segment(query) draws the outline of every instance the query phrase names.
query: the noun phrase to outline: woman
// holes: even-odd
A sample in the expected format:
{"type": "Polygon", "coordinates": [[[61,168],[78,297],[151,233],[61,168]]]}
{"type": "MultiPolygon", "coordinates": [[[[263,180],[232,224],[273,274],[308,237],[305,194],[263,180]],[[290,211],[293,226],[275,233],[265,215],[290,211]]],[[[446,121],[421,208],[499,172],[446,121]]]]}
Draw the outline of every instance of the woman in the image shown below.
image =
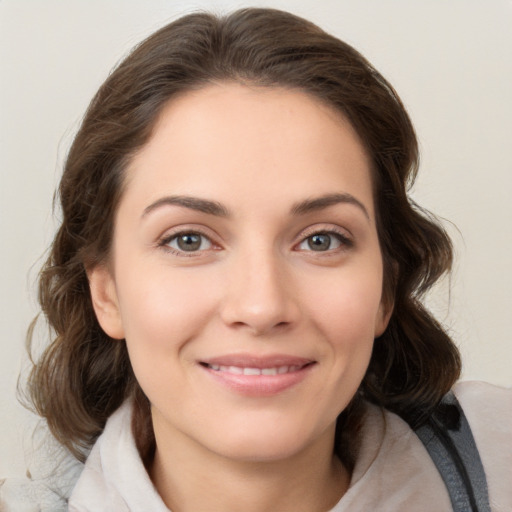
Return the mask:
{"type": "MultiPolygon", "coordinates": [[[[69,499],[69,510],[295,510],[449,510],[453,500],[428,452],[412,430],[427,423],[460,374],[459,353],[447,334],[422,305],[420,298],[451,265],[452,253],[448,237],[430,216],[410,202],[406,193],[417,172],[417,144],[411,123],[394,89],[358,52],[306,21],[277,10],[246,9],[221,19],[203,13],[184,17],[153,34],[119,65],[94,97],[69,153],[59,190],[63,219],[40,279],[40,302],[56,338],[34,367],[30,382],[33,403],[56,437],[85,467],[69,499]]],[[[468,416],[482,458],[491,504],[504,510],[512,503],[501,474],[511,456],[502,448],[510,431],[492,420],[500,415],[490,404],[507,399],[503,391],[463,385],[455,390],[468,416]],[[473,413],[484,403],[488,409],[484,423],[473,413]]]]}

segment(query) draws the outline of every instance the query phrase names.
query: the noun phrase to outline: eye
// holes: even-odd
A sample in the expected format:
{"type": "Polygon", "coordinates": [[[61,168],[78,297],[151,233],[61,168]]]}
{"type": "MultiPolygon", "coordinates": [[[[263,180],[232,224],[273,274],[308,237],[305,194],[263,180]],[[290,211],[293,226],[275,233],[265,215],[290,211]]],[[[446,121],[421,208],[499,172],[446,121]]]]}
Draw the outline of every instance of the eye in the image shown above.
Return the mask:
{"type": "Polygon", "coordinates": [[[299,250],[320,252],[324,252],[338,249],[345,245],[346,246],[350,246],[351,244],[350,240],[345,236],[335,232],[319,232],[311,235],[304,239],[298,246],[299,250]]]}
{"type": "Polygon", "coordinates": [[[212,247],[212,243],[210,239],[201,233],[193,232],[181,232],[163,240],[161,245],[170,248],[177,252],[196,252],[211,249],[212,247]]]}

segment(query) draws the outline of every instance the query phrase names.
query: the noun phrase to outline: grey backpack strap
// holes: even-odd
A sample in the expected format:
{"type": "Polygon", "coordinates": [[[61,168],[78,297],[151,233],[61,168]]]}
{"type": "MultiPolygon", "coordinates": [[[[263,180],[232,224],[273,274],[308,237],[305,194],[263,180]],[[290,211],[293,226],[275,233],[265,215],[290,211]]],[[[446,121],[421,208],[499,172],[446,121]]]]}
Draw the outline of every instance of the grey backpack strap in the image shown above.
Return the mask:
{"type": "Polygon", "coordinates": [[[450,391],[443,399],[427,422],[415,430],[415,432],[424,445],[441,475],[444,481],[449,493],[454,512],[491,512],[489,501],[487,483],[483,466],[469,425],[462,409],[454,394],[450,391]]]}

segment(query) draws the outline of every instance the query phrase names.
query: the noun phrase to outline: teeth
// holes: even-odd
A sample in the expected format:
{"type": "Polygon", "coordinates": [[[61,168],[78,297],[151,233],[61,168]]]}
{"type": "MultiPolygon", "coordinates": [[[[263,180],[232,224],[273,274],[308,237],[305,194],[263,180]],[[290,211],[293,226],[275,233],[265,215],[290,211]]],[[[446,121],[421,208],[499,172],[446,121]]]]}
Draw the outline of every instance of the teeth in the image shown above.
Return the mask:
{"type": "Polygon", "coordinates": [[[269,376],[284,374],[300,370],[301,366],[283,366],[267,368],[260,369],[260,368],[230,366],[210,364],[207,367],[215,371],[227,372],[228,373],[240,375],[271,375],[269,376]]]}
{"type": "Polygon", "coordinates": [[[246,375],[261,375],[261,370],[256,368],[244,368],[243,370],[243,374],[246,375]]]}

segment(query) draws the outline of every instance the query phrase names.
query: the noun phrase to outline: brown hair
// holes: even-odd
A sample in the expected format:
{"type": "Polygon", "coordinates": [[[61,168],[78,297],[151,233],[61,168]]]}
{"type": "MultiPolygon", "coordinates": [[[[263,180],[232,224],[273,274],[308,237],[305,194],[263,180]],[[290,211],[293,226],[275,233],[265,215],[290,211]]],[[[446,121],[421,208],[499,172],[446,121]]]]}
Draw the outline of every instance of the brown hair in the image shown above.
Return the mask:
{"type": "MultiPolygon", "coordinates": [[[[231,81],[269,87],[280,86],[303,90],[341,112],[356,129],[372,160],[378,228],[384,263],[384,298],[395,307],[387,330],[375,343],[372,358],[358,395],[398,413],[417,424],[423,421],[460,375],[459,353],[447,334],[423,306],[419,299],[452,264],[451,242],[441,227],[407,197],[407,189],[413,182],[418,168],[418,147],[411,121],[393,88],[356,50],[305,20],[285,12],[269,9],[244,9],[222,18],[201,12],[186,16],[157,31],[139,46],[113,71],[91,102],[68,155],[58,193],[62,209],[62,222],[40,276],[39,301],[55,337],[34,366],[29,381],[30,395],[38,413],[46,418],[55,437],[81,460],[104,427],[106,420],[128,396],[136,396],[134,428],[141,452],[147,462],[154,448],[148,403],[134,378],[124,341],[112,341],[99,326],[92,307],[86,270],[108,258],[114,227],[114,216],[123,188],[123,171],[136,151],[147,142],[162,107],[176,95],[213,82],[231,81]]],[[[339,417],[337,446],[341,457],[351,466],[347,440],[358,421],[356,399],[339,417]]]]}

